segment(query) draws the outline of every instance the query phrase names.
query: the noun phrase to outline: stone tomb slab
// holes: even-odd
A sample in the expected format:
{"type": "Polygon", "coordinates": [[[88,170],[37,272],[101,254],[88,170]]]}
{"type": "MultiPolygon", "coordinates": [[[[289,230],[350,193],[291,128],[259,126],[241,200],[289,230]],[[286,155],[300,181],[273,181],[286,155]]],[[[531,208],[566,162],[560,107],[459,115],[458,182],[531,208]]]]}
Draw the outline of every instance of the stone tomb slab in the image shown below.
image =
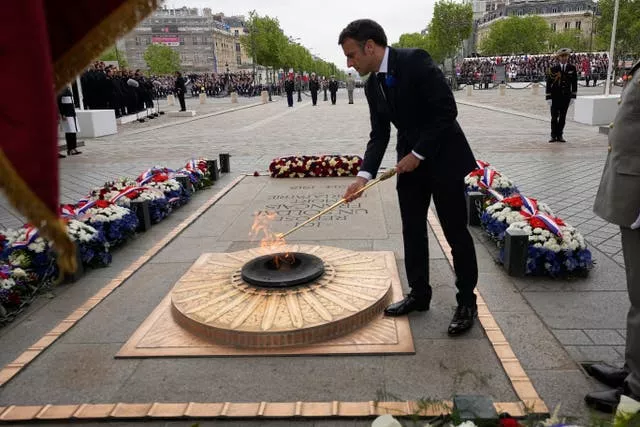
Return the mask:
{"type": "MultiPolygon", "coordinates": [[[[346,335],[324,341],[302,346],[285,347],[249,348],[217,344],[215,340],[193,332],[178,324],[179,316],[172,312],[171,293],[169,293],[126,343],[116,356],[121,358],[136,357],[239,356],[325,355],[370,354],[415,354],[412,335],[407,317],[393,318],[385,317],[380,313],[364,326],[346,335]]],[[[373,260],[390,279],[392,301],[402,300],[402,289],[393,252],[365,252],[357,255],[373,260]]],[[[197,274],[208,261],[220,259],[228,263],[234,258],[223,259],[225,254],[204,254],[181,279],[188,285],[196,279],[197,274]]],[[[325,252],[334,248],[320,247],[325,252]]],[[[180,280],[174,289],[180,289],[180,280]]],[[[336,270],[340,270],[340,265],[336,264],[336,270]]],[[[349,265],[349,261],[344,261],[344,265],[349,265]]]]}
{"type": "MultiPolygon", "coordinates": [[[[348,185],[353,182],[353,178],[301,179],[275,179],[268,177],[256,177],[246,181],[233,191],[248,192],[255,195],[221,236],[221,240],[230,241],[253,241],[260,240],[262,236],[256,237],[249,234],[257,214],[275,214],[270,227],[270,231],[276,233],[284,233],[337,202],[341,199],[348,185]]],[[[383,182],[368,190],[362,197],[351,203],[340,206],[288,236],[286,241],[312,240],[317,241],[343,239],[384,239],[388,237],[381,197],[378,186],[383,185],[394,185],[390,182],[383,182]]]]}

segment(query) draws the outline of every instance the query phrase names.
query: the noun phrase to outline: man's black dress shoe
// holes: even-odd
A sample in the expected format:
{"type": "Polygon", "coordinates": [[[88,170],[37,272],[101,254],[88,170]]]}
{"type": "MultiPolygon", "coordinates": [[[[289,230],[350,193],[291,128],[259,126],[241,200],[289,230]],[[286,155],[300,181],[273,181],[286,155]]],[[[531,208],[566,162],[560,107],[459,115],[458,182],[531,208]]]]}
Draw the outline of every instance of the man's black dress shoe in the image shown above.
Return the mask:
{"type": "Polygon", "coordinates": [[[475,317],[477,317],[477,308],[468,306],[459,305],[448,328],[448,334],[451,336],[455,336],[460,335],[468,330],[473,326],[475,317]]]}
{"type": "Polygon", "coordinates": [[[626,370],[610,366],[602,363],[598,363],[586,367],[585,369],[587,373],[600,382],[614,388],[622,387],[626,378],[629,374],[626,370]]]}
{"type": "Polygon", "coordinates": [[[564,143],[566,143],[566,141],[563,137],[559,137],[555,140],[557,140],[557,142],[564,143]]]}
{"type": "Polygon", "coordinates": [[[624,391],[621,387],[603,391],[597,391],[589,393],[585,396],[585,403],[590,407],[606,413],[614,413],[620,401],[620,397],[624,391]]]}
{"type": "Polygon", "coordinates": [[[384,312],[385,316],[395,317],[404,315],[409,313],[413,311],[425,311],[429,310],[430,298],[423,298],[419,299],[412,295],[408,295],[406,298],[398,302],[392,304],[387,307],[384,312]]]}
{"type": "Polygon", "coordinates": [[[551,143],[552,143],[557,141],[557,138],[553,137],[551,137],[548,142],[551,143]]]}
{"type": "Polygon", "coordinates": [[[66,158],[66,156],[62,154],[58,153],[58,158],[66,158]]]}

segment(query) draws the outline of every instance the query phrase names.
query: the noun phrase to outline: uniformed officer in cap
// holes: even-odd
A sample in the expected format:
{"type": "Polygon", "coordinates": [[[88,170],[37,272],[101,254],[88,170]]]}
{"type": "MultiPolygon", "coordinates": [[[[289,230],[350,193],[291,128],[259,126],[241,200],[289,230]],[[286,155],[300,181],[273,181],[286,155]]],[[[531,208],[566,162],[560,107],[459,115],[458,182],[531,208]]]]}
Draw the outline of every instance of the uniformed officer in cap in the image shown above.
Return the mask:
{"type": "Polygon", "coordinates": [[[562,48],[556,52],[558,59],[558,64],[550,68],[547,74],[546,87],[546,99],[551,111],[551,134],[550,143],[557,142],[567,142],[563,137],[563,132],[565,124],[567,111],[569,106],[575,99],[577,95],[577,71],[575,66],[568,63],[569,56],[572,51],[568,48],[562,48]]]}

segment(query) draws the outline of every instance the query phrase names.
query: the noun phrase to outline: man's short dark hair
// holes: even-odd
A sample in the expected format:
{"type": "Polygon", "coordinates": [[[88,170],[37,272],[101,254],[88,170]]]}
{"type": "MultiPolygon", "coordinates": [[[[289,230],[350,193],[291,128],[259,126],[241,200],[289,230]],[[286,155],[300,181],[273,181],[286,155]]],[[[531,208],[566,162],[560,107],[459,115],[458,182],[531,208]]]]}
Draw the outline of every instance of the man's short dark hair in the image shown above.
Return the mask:
{"type": "Polygon", "coordinates": [[[362,19],[353,21],[344,28],[340,34],[338,44],[342,45],[347,37],[356,40],[362,47],[370,38],[378,45],[385,47],[387,46],[387,38],[383,28],[376,22],[370,19],[362,19]]]}

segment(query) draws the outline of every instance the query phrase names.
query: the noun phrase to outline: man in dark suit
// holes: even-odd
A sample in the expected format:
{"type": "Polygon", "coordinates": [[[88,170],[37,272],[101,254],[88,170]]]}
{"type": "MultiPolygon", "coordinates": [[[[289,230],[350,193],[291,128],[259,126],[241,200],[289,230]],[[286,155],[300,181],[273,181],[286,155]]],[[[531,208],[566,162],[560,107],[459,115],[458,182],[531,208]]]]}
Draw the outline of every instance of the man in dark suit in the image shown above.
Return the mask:
{"type": "Polygon", "coordinates": [[[557,53],[559,63],[549,69],[546,82],[546,98],[551,110],[551,134],[550,143],[557,142],[567,142],[563,137],[563,132],[565,124],[567,111],[571,103],[573,103],[577,95],[577,71],[575,66],[568,63],[568,60],[571,50],[567,48],[562,48],[557,53]]]}
{"type": "Polygon", "coordinates": [[[185,80],[180,72],[176,70],[175,74],[176,78],[174,88],[177,97],[178,97],[181,109],[182,112],[186,111],[185,97],[186,87],[185,80]]]}
{"type": "Polygon", "coordinates": [[[293,94],[295,87],[294,81],[293,78],[293,74],[289,74],[288,78],[285,82],[284,84],[284,88],[286,93],[288,105],[288,107],[293,107],[293,94]]]}
{"type": "Polygon", "coordinates": [[[385,33],[381,26],[372,20],[365,19],[352,22],[340,33],[339,42],[347,58],[347,65],[354,68],[362,75],[370,74],[365,87],[372,127],[362,166],[355,182],[348,187],[344,197],[351,201],[360,195],[353,195],[376,175],[390,139],[390,123],[398,129],[397,147],[397,186],[402,222],[406,272],[411,292],[405,299],[386,308],[385,314],[389,316],[401,316],[413,311],[425,311],[429,309],[432,291],[429,281],[427,227],[427,215],[432,195],[436,206],[439,219],[453,254],[458,306],[448,329],[449,335],[459,335],[471,328],[477,315],[476,298],[474,292],[478,276],[475,250],[472,238],[467,228],[464,177],[476,167],[475,158],[456,119],[457,109],[453,95],[442,73],[426,51],[418,49],[396,49],[388,47],[385,33]]]}
{"type": "Polygon", "coordinates": [[[311,95],[312,101],[312,105],[315,106],[317,105],[318,92],[320,88],[320,86],[319,82],[315,73],[312,73],[309,82],[309,88],[311,95]]]}
{"type": "Polygon", "coordinates": [[[336,105],[338,86],[338,81],[334,78],[336,77],[332,75],[328,84],[328,88],[329,88],[332,105],[336,105]]]}

